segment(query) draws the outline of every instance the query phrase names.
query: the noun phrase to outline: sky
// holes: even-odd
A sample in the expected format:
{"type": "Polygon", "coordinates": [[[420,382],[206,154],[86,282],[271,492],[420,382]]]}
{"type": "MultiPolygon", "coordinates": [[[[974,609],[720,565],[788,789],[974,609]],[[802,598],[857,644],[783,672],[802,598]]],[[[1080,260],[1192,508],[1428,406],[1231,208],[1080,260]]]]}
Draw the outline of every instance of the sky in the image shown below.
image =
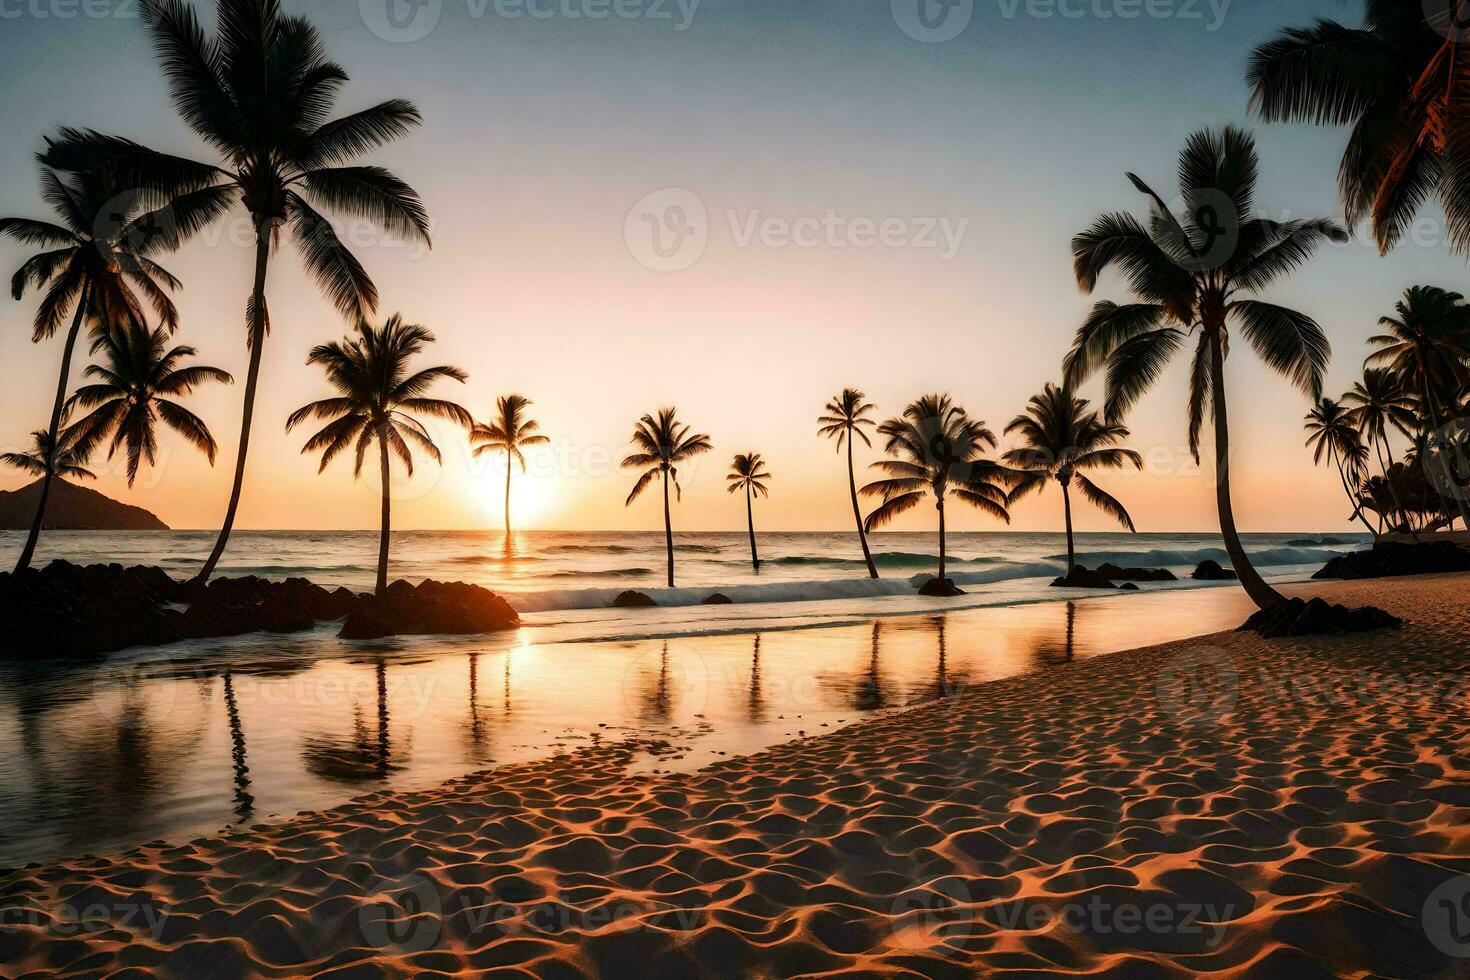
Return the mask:
{"type": "MultiPolygon", "coordinates": [[[[399,312],[438,336],[422,363],[461,366],[470,380],[438,389],[486,419],[498,394],[523,392],[551,442],[513,482],[520,527],[575,530],[661,528],[656,496],[623,506],[635,476],[617,468],[637,417],[669,404],[716,448],[684,473],[677,529],[743,529],[745,503],[722,489],[732,454],[760,451],[774,477],[756,519],[767,530],[842,529],[851,524],[843,459],[814,433],[824,402],[844,386],[863,388],[885,418],[922,393],[944,390],[998,432],[1051,379],[1080,321],[1096,298],[1127,298],[1115,277],[1085,297],[1072,277],[1069,239],[1103,211],[1145,207],[1124,171],[1172,188],[1178,148],[1193,129],[1236,122],[1257,134],[1263,164],[1258,204],[1273,217],[1340,216],[1335,177],[1345,131],[1261,123],[1249,115],[1243,69],[1252,45],[1322,15],[1356,23],[1357,4],[1317,0],[954,0],[646,0],[292,0],[321,29],[330,55],[353,76],[338,104],[343,113],[395,96],[414,100],[426,119],[415,135],[370,155],[418,188],[433,220],[431,252],[356,225],[342,227],[381,291],[380,314],[399,312]]],[[[132,0],[0,0],[0,185],[0,214],[44,217],[33,157],[44,135],[63,125],[94,127],[199,159],[209,152],[172,112],[132,0]]],[[[379,519],[378,479],[299,454],[308,433],[283,431],[288,413],[328,392],[305,354],[347,327],[305,277],[289,240],[274,257],[268,287],[272,317],[238,528],[373,528],[379,519]]],[[[129,489],[120,461],[97,460],[99,491],[150,509],[175,528],[216,527],[229,495],[247,358],[243,317],[253,261],[236,216],[163,261],[182,281],[180,342],[238,378],[189,398],[222,446],[217,465],[165,434],[160,464],[129,489]]],[[[1227,367],[1237,521],[1243,530],[1349,530],[1348,512],[1335,471],[1314,467],[1300,427],[1307,399],[1237,344],[1227,367]]],[[[1423,282],[1460,289],[1466,266],[1443,246],[1439,213],[1427,208],[1412,240],[1381,258],[1361,228],[1350,244],[1330,247],[1266,297],[1317,317],[1335,346],[1327,392],[1345,390],[1360,372],[1366,339],[1405,287],[1423,282]]],[[[1146,532],[1215,529],[1213,481],[1186,453],[1184,363],[1177,364],[1128,419],[1145,472],[1100,476],[1146,532]]],[[[445,458],[393,483],[396,528],[499,529],[504,462],[468,454],[462,430],[431,422],[445,458]]],[[[46,420],[61,358],[60,339],[31,344],[32,295],[0,300],[1,448],[14,448],[46,420]]],[[[1013,530],[1057,528],[1061,501],[1053,489],[1014,508],[1013,530]]],[[[997,529],[991,517],[950,510],[951,529],[997,529]]],[[[10,275],[27,253],[0,243],[0,270],[10,275]]],[[[1079,506],[1078,529],[1109,530],[1106,517],[1079,506]]],[[[934,512],[921,507],[894,527],[927,529],[934,512]]],[[[26,482],[5,472],[0,489],[26,482]]]]}

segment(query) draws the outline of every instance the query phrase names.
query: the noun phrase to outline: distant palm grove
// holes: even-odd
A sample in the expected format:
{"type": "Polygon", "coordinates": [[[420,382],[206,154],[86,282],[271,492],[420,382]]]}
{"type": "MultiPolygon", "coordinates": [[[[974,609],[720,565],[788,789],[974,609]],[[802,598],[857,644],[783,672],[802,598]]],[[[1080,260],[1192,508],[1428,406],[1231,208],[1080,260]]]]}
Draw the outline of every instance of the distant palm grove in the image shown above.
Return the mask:
{"type": "MultiPolygon", "coordinates": [[[[881,412],[857,386],[834,392],[818,413],[816,435],[834,444],[833,489],[845,478],[854,548],[872,579],[881,574],[868,535],[913,509],[932,507],[938,566],[920,590],[939,597],[959,592],[947,569],[947,528],[956,506],[1006,524],[1017,500],[1053,488],[1070,571],[1075,565],[1073,506],[1083,501],[1131,532],[1140,522],[1097,476],[1143,466],[1129,441],[1129,412],[1171,370],[1188,386],[1180,424],[1197,461],[1207,440],[1213,451],[1219,529],[1240,584],[1263,610],[1284,599],[1255,569],[1241,541],[1232,503],[1229,409],[1241,392],[1226,389],[1226,358],[1256,357],[1303,397],[1306,449],[1341,493],[1342,514],[1376,537],[1470,527],[1470,302],[1443,285],[1419,284],[1384,299],[1359,379],[1335,399],[1323,391],[1333,347],[1310,311],[1278,304],[1272,295],[1325,244],[1345,241],[1352,226],[1366,222],[1383,253],[1395,246],[1426,200],[1443,204],[1453,251],[1470,256],[1470,131],[1463,112],[1470,79],[1432,5],[1368,0],[1360,26],[1321,21],[1265,41],[1248,58],[1251,109],[1265,122],[1347,127],[1338,181],[1343,215],[1272,221],[1256,208],[1257,189],[1269,179],[1250,133],[1233,126],[1195,131],[1183,144],[1168,186],[1131,173],[1070,244],[1076,286],[1086,295],[1102,290],[1057,363],[1056,374],[998,434],[951,393],[929,392],[881,412]],[[1096,406],[1078,392],[1097,375],[1103,392],[1096,406]]],[[[179,439],[214,462],[220,449],[208,424],[184,404],[197,387],[237,380],[196,360],[172,297],[182,284],[160,263],[211,224],[238,213],[251,223],[249,294],[221,300],[218,329],[248,351],[238,438],[224,448],[234,470],[215,540],[196,577],[207,583],[227,549],[241,499],[256,415],[278,420],[288,406],[257,404],[264,347],[271,339],[269,274],[285,243],[341,319],[305,357],[323,376],[322,396],[284,417],[287,430],[314,423],[301,451],[318,454],[322,471],[340,455],[377,470],[382,496],[377,590],[388,587],[392,469],[442,457],[425,417],[457,425],[476,454],[505,456],[504,527],[510,547],[512,473],[530,448],[547,443],[525,394],[504,394],[485,423],[441,393],[469,376],[455,365],[419,366],[435,335],[403,314],[381,315],[374,280],[334,229],[329,216],[368,220],[390,234],[429,245],[429,213],[406,180],[368,161],[377,149],[410,136],[422,121],[414,103],[396,97],[344,116],[333,109],[349,78],[307,18],[285,14],[277,0],[218,0],[212,34],[184,0],[141,0],[141,15],[173,110],[199,140],[197,153],[175,156],[94,128],[59,128],[38,153],[40,195],[49,216],[0,218],[0,229],[30,254],[12,277],[13,299],[34,302],[33,342],[54,341],[60,369],[49,405],[35,405],[31,446],[0,461],[37,479],[37,506],[14,573],[27,573],[38,551],[54,480],[91,478],[96,456],[120,457],[130,483],[157,459],[160,439],[179,439]]],[[[676,586],[675,511],[684,493],[679,474],[715,444],[670,405],[637,419],[622,466],[633,474],[627,507],[655,488],[665,531],[667,586],[676,586]]],[[[754,447],[732,456],[725,487],[742,500],[753,571],[761,571],[756,503],[780,485],[754,447]]],[[[1159,173],[1170,161],[1142,161],[1159,173]]]]}

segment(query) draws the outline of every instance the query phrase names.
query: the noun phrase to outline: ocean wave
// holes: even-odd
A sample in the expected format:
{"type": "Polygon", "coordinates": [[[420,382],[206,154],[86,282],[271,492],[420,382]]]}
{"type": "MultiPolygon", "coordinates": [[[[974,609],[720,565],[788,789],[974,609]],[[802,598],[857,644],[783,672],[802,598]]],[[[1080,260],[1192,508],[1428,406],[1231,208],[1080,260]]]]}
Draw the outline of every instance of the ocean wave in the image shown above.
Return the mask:
{"type": "Polygon", "coordinates": [[[548,574],[545,578],[554,579],[588,578],[607,577],[637,577],[652,574],[653,569],[645,567],[633,567],[629,568],[609,569],[597,569],[585,571],[564,571],[548,574]]]}
{"type": "MultiPolygon", "coordinates": [[[[1105,562],[1128,567],[1183,567],[1194,566],[1205,560],[1213,560],[1227,567],[1230,563],[1229,555],[1222,547],[1179,550],[1160,549],[1141,551],[1078,551],[1074,557],[1078,563],[1094,568],[1105,562]]],[[[1288,547],[1247,550],[1252,563],[1261,566],[1276,566],[1308,564],[1326,561],[1352,548],[1335,549],[1288,547]]],[[[1063,553],[1046,557],[1051,560],[1065,562],[1067,556],[1063,553]]]]}
{"type": "Polygon", "coordinates": [[[537,556],[521,554],[504,555],[491,552],[456,556],[445,559],[446,563],[459,565],[468,564],[499,564],[529,562],[536,562],[545,560],[537,556]]]}
{"type": "MultiPolygon", "coordinates": [[[[815,601],[915,595],[917,587],[932,576],[928,573],[901,578],[876,579],[855,577],[825,580],[649,589],[645,591],[661,606],[675,607],[700,605],[706,597],[716,592],[726,595],[736,603],[815,601]]],[[[608,608],[622,589],[591,588],[500,593],[512,606],[523,613],[563,610],[608,608]]],[[[1052,577],[1062,572],[1059,565],[1048,563],[1013,564],[983,571],[950,571],[949,576],[960,586],[986,584],[1014,579],[1052,577]]]]}
{"type": "Polygon", "coordinates": [[[612,554],[622,554],[629,553],[639,550],[631,546],[614,544],[587,543],[589,544],[567,544],[546,546],[540,550],[547,553],[572,553],[579,554],[593,552],[612,554]]]}
{"type": "MultiPolygon", "coordinates": [[[[828,566],[861,568],[867,566],[863,558],[846,558],[800,555],[791,555],[774,558],[762,559],[762,565],[789,566],[828,566]]],[[[880,567],[891,568],[924,567],[937,567],[938,556],[933,554],[898,552],[877,552],[873,554],[874,563],[880,567]]],[[[963,558],[949,555],[946,560],[951,564],[991,564],[1006,563],[1005,559],[989,557],[963,558]]],[[[749,560],[731,561],[732,564],[744,564],[749,560]]]]}

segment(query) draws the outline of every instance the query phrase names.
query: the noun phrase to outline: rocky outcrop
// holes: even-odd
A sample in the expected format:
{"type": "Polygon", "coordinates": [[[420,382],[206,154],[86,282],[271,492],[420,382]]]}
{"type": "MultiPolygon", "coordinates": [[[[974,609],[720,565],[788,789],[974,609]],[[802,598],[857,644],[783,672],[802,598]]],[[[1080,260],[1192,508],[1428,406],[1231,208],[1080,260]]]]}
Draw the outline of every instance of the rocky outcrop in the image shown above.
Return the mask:
{"type": "MultiPolygon", "coordinates": [[[[168,526],[153,514],[143,508],[122,503],[89,488],[56,477],[51,484],[43,526],[48,529],[67,530],[169,530],[168,526]]],[[[40,480],[14,491],[0,491],[0,530],[30,530],[40,495],[40,480]]]]}
{"type": "Polygon", "coordinates": [[[1226,581],[1237,580],[1238,576],[1232,569],[1222,567],[1219,563],[1211,559],[1207,559],[1199,563],[1192,575],[1192,579],[1210,581],[1226,581]]]}
{"type": "Polygon", "coordinates": [[[1329,604],[1318,596],[1308,600],[1294,597],[1268,609],[1257,611],[1237,632],[1254,631],[1265,637],[1287,637],[1332,635],[1366,632],[1386,628],[1397,628],[1403,620],[1375,607],[1351,609],[1339,604],[1329,604]]]}
{"type": "Polygon", "coordinates": [[[963,590],[959,589],[951,578],[932,578],[923,583],[918,590],[919,594],[934,597],[951,597],[965,594],[963,590]]]}
{"type": "Polygon", "coordinates": [[[1382,542],[1371,549],[1337,556],[1328,561],[1313,577],[1317,579],[1356,579],[1465,571],[1470,570],[1470,550],[1448,541],[1428,541],[1417,544],[1382,542]]]}
{"type": "Polygon", "coordinates": [[[702,600],[702,604],[709,605],[718,605],[731,604],[732,600],[728,596],[721,593],[713,593],[702,600]]]}
{"type": "Polygon", "coordinates": [[[617,608],[642,608],[653,607],[658,604],[650,597],[644,593],[631,590],[627,590],[619,594],[613,601],[613,606],[617,608]]]}
{"type": "Polygon", "coordinates": [[[1166,569],[1152,569],[1133,567],[1123,567],[1110,563],[1104,563],[1093,571],[1079,565],[1074,566],[1068,574],[1057,578],[1051,583],[1051,587],[1105,589],[1116,588],[1118,582],[1154,581],[1176,581],[1177,577],[1166,569]]]}
{"type": "Polygon", "coordinates": [[[514,628],[519,625],[518,615],[503,598],[482,587],[460,582],[446,583],[430,579],[416,586],[404,580],[394,581],[380,596],[364,597],[347,617],[339,634],[344,639],[373,639],[395,635],[432,635],[488,633],[514,628]]]}
{"type": "Polygon", "coordinates": [[[1051,587],[1066,588],[1109,589],[1116,588],[1115,584],[1099,570],[1090,570],[1080,565],[1073,567],[1067,575],[1059,577],[1051,582],[1051,587]]]}

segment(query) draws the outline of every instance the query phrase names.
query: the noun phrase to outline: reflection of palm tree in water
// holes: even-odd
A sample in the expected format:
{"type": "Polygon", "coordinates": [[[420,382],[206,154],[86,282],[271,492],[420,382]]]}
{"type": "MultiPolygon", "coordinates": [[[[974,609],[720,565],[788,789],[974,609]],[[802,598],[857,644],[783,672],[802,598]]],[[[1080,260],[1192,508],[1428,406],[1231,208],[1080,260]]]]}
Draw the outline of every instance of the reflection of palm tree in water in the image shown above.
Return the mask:
{"type": "Polygon", "coordinates": [[[660,664],[652,690],[646,691],[642,699],[644,708],[644,721],[667,721],[671,715],[672,700],[669,688],[669,668],[668,643],[665,639],[662,644],[660,664]]]}
{"type": "Polygon", "coordinates": [[[935,676],[930,696],[936,698],[947,698],[961,685],[956,681],[952,681],[948,672],[946,638],[946,617],[937,615],[931,621],[937,631],[937,660],[935,676]]]}
{"type": "Polygon", "coordinates": [[[505,657],[503,683],[503,703],[502,714],[504,719],[509,719],[512,710],[511,691],[511,658],[508,652],[505,657]]]}
{"type": "Polygon", "coordinates": [[[1065,603],[1065,624],[1063,636],[1060,644],[1051,636],[1037,636],[1032,654],[1033,666],[1038,670],[1058,664],[1072,662],[1075,657],[1075,641],[1078,607],[1075,601],[1070,600],[1065,603]]]}
{"type": "Polygon", "coordinates": [[[382,780],[401,766],[393,761],[390,734],[390,718],[387,698],[386,661],[379,657],[374,663],[377,701],[377,730],[375,735],[364,716],[360,704],[353,704],[353,733],[346,738],[328,735],[313,736],[306,739],[303,752],[306,769],[320,778],[334,782],[353,783],[382,780]]]}
{"type": "Polygon", "coordinates": [[[761,634],[755,634],[753,641],[753,651],[748,704],[748,717],[751,722],[756,723],[764,722],[766,715],[766,708],[763,697],[760,658],[761,634]]]}
{"type": "Polygon", "coordinates": [[[881,623],[875,620],[872,626],[870,657],[867,671],[859,680],[853,691],[853,706],[857,711],[876,711],[885,706],[887,698],[880,670],[880,643],[881,623]]]}
{"type": "Polygon", "coordinates": [[[224,698],[230,734],[234,789],[235,812],[239,822],[244,822],[249,818],[254,806],[254,796],[249,792],[250,780],[246,754],[246,743],[231,672],[227,669],[223,675],[224,698]]]}

